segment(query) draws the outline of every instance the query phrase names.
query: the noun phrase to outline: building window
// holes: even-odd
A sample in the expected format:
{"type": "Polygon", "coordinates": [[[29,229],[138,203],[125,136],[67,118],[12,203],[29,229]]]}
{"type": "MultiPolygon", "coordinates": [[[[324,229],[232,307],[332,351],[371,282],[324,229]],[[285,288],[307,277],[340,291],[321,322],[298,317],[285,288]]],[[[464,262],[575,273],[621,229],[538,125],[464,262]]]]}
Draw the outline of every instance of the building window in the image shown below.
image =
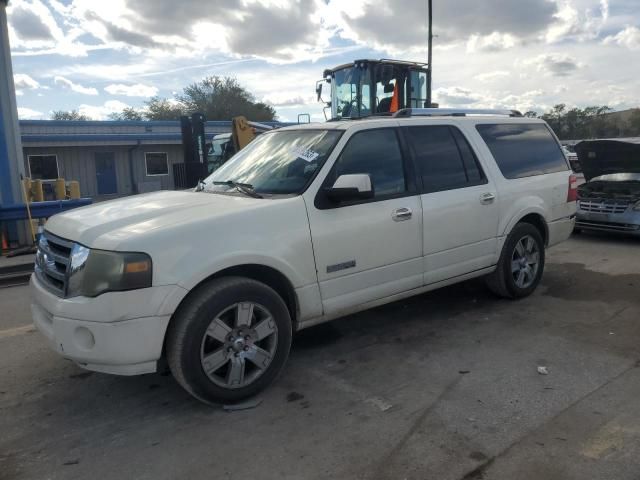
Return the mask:
{"type": "Polygon", "coordinates": [[[145,153],[146,173],[147,176],[157,176],[168,175],[168,157],[167,153],[163,152],[149,152],[145,153]]]}
{"type": "Polygon", "coordinates": [[[30,175],[31,179],[50,180],[54,180],[59,178],[59,173],[57,159],[57,155],[29,155],[28,159],[30,175]]]}

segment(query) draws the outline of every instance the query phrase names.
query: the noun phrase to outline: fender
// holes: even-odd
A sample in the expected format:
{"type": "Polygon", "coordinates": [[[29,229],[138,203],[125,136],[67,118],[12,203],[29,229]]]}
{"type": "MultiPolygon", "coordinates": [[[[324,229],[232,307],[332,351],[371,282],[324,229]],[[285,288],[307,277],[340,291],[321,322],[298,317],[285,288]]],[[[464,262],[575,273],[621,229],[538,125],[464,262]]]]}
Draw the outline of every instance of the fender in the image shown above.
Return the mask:
{"type": "Polygon", "coordinates": [[[507,213],[501,222],[499,228],[499,236],[503,237],[509,234],[521,219],[530,214],[536,214],[544,219],[545,225],[549,222],[542,199],[534,196],[528,196],[520,199],[510,206],[507,213]]]}
{"type": "Polygon", "coordinates": [[[208,263],[188,278],[179,282],[179,285],[189,291],[209,277],[225,269],[237,266],[251,264],[260,265],[272,268],[283,274],[290,282],[294,288],[298,288],[306,286],[304,281],[289,262],[285,260],[265,255],[260,253],[244,251],[237,251],[225,256],[216,257],[214,263],[208,263]]]}

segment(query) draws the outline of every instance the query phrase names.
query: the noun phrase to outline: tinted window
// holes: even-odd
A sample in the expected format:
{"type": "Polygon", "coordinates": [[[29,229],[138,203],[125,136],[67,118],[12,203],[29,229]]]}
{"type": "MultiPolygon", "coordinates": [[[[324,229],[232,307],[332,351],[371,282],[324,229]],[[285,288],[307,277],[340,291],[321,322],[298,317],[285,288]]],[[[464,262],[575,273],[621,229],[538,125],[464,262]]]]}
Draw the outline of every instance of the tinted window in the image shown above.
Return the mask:
{"type": "Polygon", "coordinates": [[[423,126],[408,128],[408,136],[416,157],[420,174],[422,179],[425,192],[435,192],[460,188],[484,182],[484,177],[471,148],[462,134],[455,128],[447,126],[423,126]]]}
{"type": "Polygon", "coordinates": [[[163,175],[168,175],[168,160],[167,153],[154,152],[152,153],[145,153],[146,167],[146,176],[163,175]]]}
{"type": "Polygon", "coordinates": [[[563,171],[568,170],[566,159],[559,145],[545,124],[494,124],[492,125],[478,125],[477,129],[485,141],[505,178],[513,179],[563,171]]]}
{"type": "Polygon", "coordinates": [[[31,178],[36,179],[50,180],[59,178],[59,175],[56,155],[30,155],[28,158],[30,173],[31,178]]]}
{"type": "Polygon", "coordinates": [[[450,127],[450,129],[456,141],[466,171],[467,181],[471,184],[475,184],[483,182],[485,179],[484,175],[480,168],[475,154],[463,134],[456,128],[450,127]]]}
{"type": "Polygon", "coordinates": [[[376,198],[406,192],[406,186],[402,156],[395,130],[391,129],[379,129],[357,133],[351,138],[341,154],[336,164],[335,178],[345,174],[370,174],[373,184],[376,198]]]}

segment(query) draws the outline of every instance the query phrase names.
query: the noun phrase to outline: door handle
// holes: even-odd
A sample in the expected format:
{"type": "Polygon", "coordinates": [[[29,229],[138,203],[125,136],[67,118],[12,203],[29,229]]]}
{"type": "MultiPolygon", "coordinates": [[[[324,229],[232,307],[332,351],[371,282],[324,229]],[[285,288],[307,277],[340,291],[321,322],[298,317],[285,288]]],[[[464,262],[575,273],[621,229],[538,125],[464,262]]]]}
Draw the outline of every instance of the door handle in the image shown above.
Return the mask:
{"type": "Polygon", "coordinates": [[[394,221],[399,222],[408,220],[412,218],[412,213],[411,209],[407,208],[400,208],[395,210],[394,210],[392,214],[392,217],[394,221]]]}
{"type": "Polygon", "coordinates": [[[485,193],[480,196],[480,203],[484,205],[492,204],[495,200],[496,199],[496,195],[491,192],[487,192],[489,193],[485,193]]]}

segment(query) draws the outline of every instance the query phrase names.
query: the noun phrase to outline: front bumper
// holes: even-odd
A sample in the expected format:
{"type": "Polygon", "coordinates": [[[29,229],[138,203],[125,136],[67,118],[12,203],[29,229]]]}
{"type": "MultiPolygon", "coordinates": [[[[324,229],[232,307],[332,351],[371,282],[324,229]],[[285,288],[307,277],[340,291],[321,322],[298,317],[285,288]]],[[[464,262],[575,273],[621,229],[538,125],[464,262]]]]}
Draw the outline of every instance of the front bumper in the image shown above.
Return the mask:
{"type": "Polygon", "coordinates": [[[161,355],[165,334],[171,315],[187,292],[179,286],[163,286],[124,292],[109,292],[94,298],[80,297],[65,299],[56,296],[48,291],[33,274],[31,278],[32,302],[31,306],[34,325],[48,340],[52,348],[63,356],[90,370],[121,375],[136,375],[156,371],[156,364],[161,355]]]}
{"type": "Polygon", "coordinates": [[[623,213],[600,213],[586,212],[579,209],[577,215],[576,227],[581,229],[590,230],[623,233],[636,235],[640,235],[640,212],[636,212],[630,208],[623,213]]]}

